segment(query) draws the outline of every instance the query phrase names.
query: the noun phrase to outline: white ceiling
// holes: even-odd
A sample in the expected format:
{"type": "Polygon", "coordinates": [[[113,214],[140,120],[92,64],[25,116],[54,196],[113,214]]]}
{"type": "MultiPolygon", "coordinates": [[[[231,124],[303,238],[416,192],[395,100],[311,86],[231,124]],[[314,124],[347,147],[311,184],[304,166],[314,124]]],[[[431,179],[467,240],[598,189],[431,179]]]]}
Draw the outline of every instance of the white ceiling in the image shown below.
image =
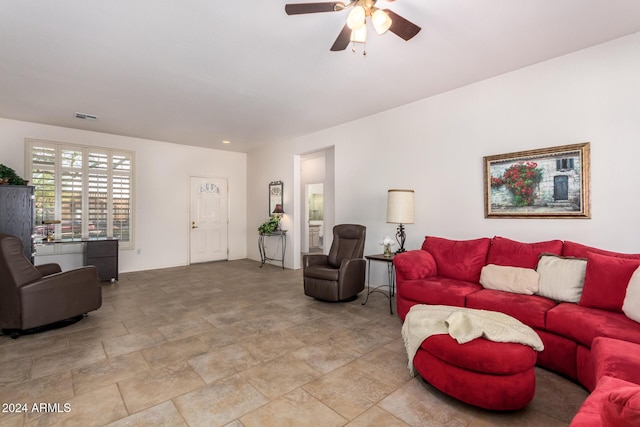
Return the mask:
{"type": "Polygon", "coordinates": [[[640,0],[400,0],[390,3],[380,0],[377,6],[390,9],[422,27],[422,31],[408,43],[391,33],[379,36],[370,28],[366,54],[328,51],[346,21],[348,11],[287,16],[284,11],[285,0],[107,0],[0,0],[0,117],[227,150],[247,152],[260,145],[293,138],[379,112],[580,49],[640,31],[640,0]],[[85,121],[74,118],[75,111],[97,115],[98,121],[85,121]]]}

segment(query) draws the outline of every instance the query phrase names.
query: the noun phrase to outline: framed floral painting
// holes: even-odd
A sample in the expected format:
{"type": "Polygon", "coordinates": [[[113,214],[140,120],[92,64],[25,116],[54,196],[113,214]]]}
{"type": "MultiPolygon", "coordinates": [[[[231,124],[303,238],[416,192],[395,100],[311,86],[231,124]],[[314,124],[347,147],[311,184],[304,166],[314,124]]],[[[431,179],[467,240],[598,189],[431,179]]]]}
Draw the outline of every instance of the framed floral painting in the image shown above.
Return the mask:
{"type": "Polygon", "coordinates": [[[485,218],[590,218],[589,178],[590,150],[590,143],[585,143],[539,149],[484,157],[485,218]]]}

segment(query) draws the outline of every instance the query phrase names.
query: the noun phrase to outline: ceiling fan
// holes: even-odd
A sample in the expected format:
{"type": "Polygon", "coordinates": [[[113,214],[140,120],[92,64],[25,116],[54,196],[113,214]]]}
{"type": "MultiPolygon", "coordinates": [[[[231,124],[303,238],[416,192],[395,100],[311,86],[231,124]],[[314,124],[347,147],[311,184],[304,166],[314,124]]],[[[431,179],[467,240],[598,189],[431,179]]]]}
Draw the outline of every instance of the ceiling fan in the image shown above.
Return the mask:
{"type": "Polygon", "coordinates": [[[378,34],[383,34],[388,30],[407,41],[414,37],[422,29],[416,25],[390,10],[375,7],[377,0],[352,0],[347,4],[340,2],[330,2],[286,4],[284,9],[288,15],[341,11],[345,9],[351,8],[345,25],[332,46],[330,51],[340,51],[346,49],[350,42],[361,43],[366,43],[366,21],[369,17],[375,29],[378,34]]]}

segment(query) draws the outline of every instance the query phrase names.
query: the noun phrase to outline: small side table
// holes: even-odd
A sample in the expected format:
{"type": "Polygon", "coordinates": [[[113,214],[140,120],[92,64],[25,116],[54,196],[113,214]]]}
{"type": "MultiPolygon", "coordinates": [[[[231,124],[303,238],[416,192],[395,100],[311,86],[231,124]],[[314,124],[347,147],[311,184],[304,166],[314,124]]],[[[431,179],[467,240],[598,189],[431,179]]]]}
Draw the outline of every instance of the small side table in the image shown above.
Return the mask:
{"type": "Polygon", "coordinates": [[[261,262],[260,269],[268,261],[282,261],[282,267],[284,270],[284,264],[286,249],[286,236],[287,230],[277,230],[270,233],[263,233],[259,234],[258,243],[261,258],[261,262]],[[269,258],[266,254],[265,241],[265,237],[279,237],[280,239],[281,258],[277,259],[273,258],[269,258]]]}
{"type": "Polygon", "coordinates": [[[389,301],[390,314],[393,314],[392,305],[392,300],[395,295],[395,268],[393,262],[395,255],[387,256],[383,254],[377,254],[375,255],[369,255],[365,256],[368,265],[367,278],[367,295],[365,301],[361,304],[364,305],[368,302],[369,295],[375,292],[379,292],[388,297],[389,301]],[[375,287],[376,288],[371,289],[370,284],[370,270],[372,261],[384,262],[387,264],[388,280],[388,284],[375,287]],[[387,291],[381,289],[387,287],[387,291]]]}

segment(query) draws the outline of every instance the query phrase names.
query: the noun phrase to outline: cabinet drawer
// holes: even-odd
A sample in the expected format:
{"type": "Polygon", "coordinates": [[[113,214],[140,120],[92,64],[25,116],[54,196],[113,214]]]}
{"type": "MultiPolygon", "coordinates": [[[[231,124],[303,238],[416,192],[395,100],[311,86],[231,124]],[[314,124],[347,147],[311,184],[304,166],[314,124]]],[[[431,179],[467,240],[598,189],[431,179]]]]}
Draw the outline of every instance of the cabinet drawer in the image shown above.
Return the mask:
{"type": "Polygon", "coordinates": [[[118,250],[118,240],[111,240],[109,241],[88,241],[86,245],[86,258],[106,257],[110,257],[117,256],[118,250]]]}

